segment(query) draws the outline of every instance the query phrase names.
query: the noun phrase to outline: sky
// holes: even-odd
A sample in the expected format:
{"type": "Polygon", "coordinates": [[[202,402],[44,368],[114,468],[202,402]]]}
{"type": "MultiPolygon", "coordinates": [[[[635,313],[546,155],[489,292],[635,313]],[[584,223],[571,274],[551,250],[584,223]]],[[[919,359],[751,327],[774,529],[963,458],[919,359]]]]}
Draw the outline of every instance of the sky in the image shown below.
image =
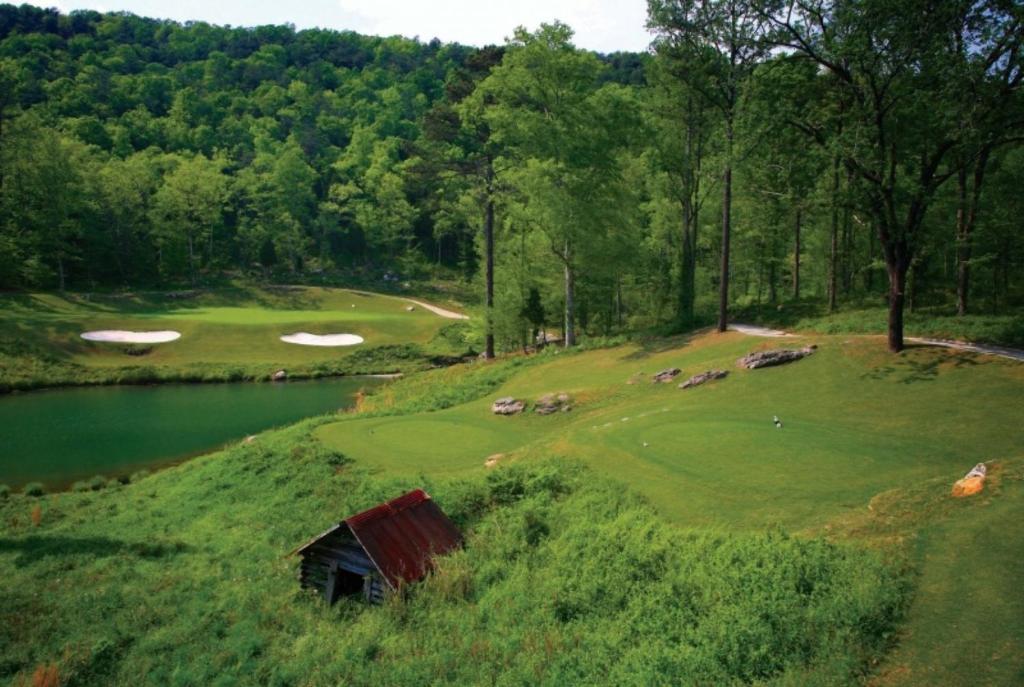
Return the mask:
{"type": "Polygon", "coordinates": [[[235,26],[292,23],[298,28],[318,27],[342,30],[347,29],[370,35],[402,35],[428,41],[433,38],[470,45],[500,44],[519,24],[534,30],[540,23],[558,19],[576,30],[574,41],[578,47],[604,52],[645,50],[651,39],[644,27],[647,0],[293,0],[289,3],[278,0],[66,0],[33,1],[29,4],[59,8],[63,13],[76,9],[92,9],[100,11],[128,11],[141,16],[187,21],[198,20],[235,26]]]}

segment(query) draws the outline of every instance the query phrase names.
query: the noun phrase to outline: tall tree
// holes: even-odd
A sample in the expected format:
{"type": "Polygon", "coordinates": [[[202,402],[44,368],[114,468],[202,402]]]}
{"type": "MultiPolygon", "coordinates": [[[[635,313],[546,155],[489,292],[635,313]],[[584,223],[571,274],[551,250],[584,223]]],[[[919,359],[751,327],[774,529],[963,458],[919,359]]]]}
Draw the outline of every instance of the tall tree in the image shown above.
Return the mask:
{"type": "Polygon", "coordinates": [[[485,358],[492,359],[495,355],[494,312],[495,230],[495,213],[499,184],[495,161],[502,151],[493,139],[485,114],[494,101],[475,88],[501,61],[504,50],[490,45],[469,58],[463,68],[456,70],[446,86],[446,99],[436,104],[424,117],[424,136],[435,145],[424,151],[423,158],[428,167],[440,168],[442,177],[447,173],[468,184],[480,210],[484,248],[485,307],[485,358]]]}
{"type": "MultiPolygon", "coordinates": [[[[845,104],[843,134],[830,140],[823,129],[805,121],[805,129],[821,144],[833,147],[853,179],[873,218],[889,277],[888,346],[898,353],[904,346],[903,322],[908,273],[919,245],[926,213],[939,187],[958,172],[954,154],[967,135],[960,127],[957,104],[967,83],[958,67],[963,64],[954,37],[965,15],[970,17],[972,54],[982,70],[996,81],[1019,85],[1021,74],[1022,9],[1019,4],[988,0],[967,3],[915,0],[894,4],[885,0],[797,0],[771,2],[761,6],[762,16],[774,26],[774,45],[812,61],[837,82],[836,92],[845,104]]],[[[974,116],[983,118],[1015,95],[1012,87],[981,106],[974,116]]]]}
{"type": "Polygon", "coordinates": [[[185,243],[189,279],[192,284],[196,283],[197,252],[201,247],[203,242],[211,239],[214,231],[223,221],[224,206],[227,195],[228,178],[223,174],[223,162],[198,156],[180,161],[174,169],[166,175],[153,200],[152,216],[162,245],[168,247],[185,243]]]}
{"type": "Polygon", "coordinates": [[[522,195],[522,218],[544,232],[549,238],[551,250],[561,263],[564,273],[565,347],[575,346],[577,317],[576,286],[581,256],[588,246],[596,245],[621,219],[618,194],[624,185],[619,155],[630,143],[630,132],[639,126],[635,104],[615,85],[600,86],[601,62],[592,54],[577,50],[571,43],[572,31],[566,24],[544,24],[534,33],[518,28],[502,63],[480,86],[482,96],[493,98],[495,103],[485,114],[496,143],[505,147],[516,161],[514,179],[522,195]]]}
{"type": "Polygon", "coordinates": [[[686,62],[687,68],[680,73],[721,115],[724,128],[725,146],[722,175],[722,229],[719,295],[718,330],[724,332],[728,325],[729,279],[735,126],[740,104],[742,84],[766,53],[763,37],[765,22],[752,0],[648,0],[648,27],[656,32],[659,52],[669,53],[686,62]]]}

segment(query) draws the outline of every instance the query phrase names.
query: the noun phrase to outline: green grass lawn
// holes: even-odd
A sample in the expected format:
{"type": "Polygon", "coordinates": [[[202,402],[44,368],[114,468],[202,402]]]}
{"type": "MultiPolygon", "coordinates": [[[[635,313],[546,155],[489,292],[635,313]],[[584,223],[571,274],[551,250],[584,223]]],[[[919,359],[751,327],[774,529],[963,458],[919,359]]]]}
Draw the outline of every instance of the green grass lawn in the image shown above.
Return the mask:
{"type": "MultiPolygon", "coordinates": [[[[917,346],[896,357],[887,353],[880,337],[821,336],[777,342],[727,334],[556,356],[528,367],[482,399],[436,412],[384,418],[348,419],[318,428],[317,437],[361,462],[395,476],[446,476],[486,472],[483,462],[490,454],[505,453],[507,461],[555,454],[580,460],[645,495],[660,513],[681,525],[757,531],[775,525],[803,532],[826,532],[852,515],[864,514],[872,497],[888,490],[933,482],[933,498],[946,503],[951,482],[978,462],[1024,457],[1024,366],[1012,361],[917,346]],[[568,391],[581,402],[571,413],[547,417],[491,415],[490,400],[508,395],[530,400],[552,391],[568,391]],[[751,371],[738,369],[734,360],[751,350],[813,342],[821,347],[812,357],[787,366],[751,371]],[[675,384],[652,385],[649,375],[671,365],[684,369],[679,379],[714,367],[730,370],[729,377],[695,389],[679,390],[675,384]],[[784,421],[780,430],[771,421],[776,414],[784,421]]],[[[1016,557],[1024,548],[1022,485],[1017,474],[985,508],[967,509],[963,517],[914,520],[901,535],[915,542],[907,554],[918,571],[919,589],[908,620],[906,635],[885,674],[886,684],[1016,684],[1024,661],[1024,617],[1012,591],[1024,583],[1024,571],[1016,557]],[[997,626],[987,623],[986,617],[1003,618],[997,626]]]]}
{"type": "Polygon", "coordinates": [[[555,454],[580,459],[642,491],[665,514],[682,523],[758,527],[773,523],[796,529],[815,526],[851,508],[861,508],[875,494],[891,486],[967,470],[976,462],[1019,453],[1024,443],[1019,404],[1024,397],[1024,367],[1014,362],[917,347],[896,358],[884,352],[876,339],[856,337],[817,337],[818,353],[790,366],[751,371],[739,369],[734,360],[753,349],[784,345],[730,334],[706,337],[661,351],[634,346],[581,353],[529,367],[485,398],[439,412],[402,417],[345,420],[317,430],[321,439],[361,462],[401,474],[452,474],[484,469],[485,458],[494,453],[555,454]],[[567,391],[581,401],[572,412],[544,418],[531,413],[513,417],[492,416],[489,401],[504,395],[530,400],[557,391],[567,391]],[[684,369],[680,379],[713,367],[731,371],[729,377],[695,389],[679,390],[675,384],[650,384],[650,375],[670,365],[684,369]],[[784,421],[780,430],[771,421],[776,414],[784,421]],[[636,374],[639,383],[626,384],[636,374]]]}
{"type": "MultiPolygon", "coordinates": [[[[265,376],[282,367],[300,372],[322,367],[346,371],[346,361],[368,356],[368,350],[415,346],[426,349],[449,321],[420,307],[408,312],[409,303],[400,298],[347,290],[310,287],[278,290],[250,288],[213,291],[178,300],[159,294],[121,297],[41,294],[0,296],[0,384],[18,388],[66,383],[119,381],[125,370],[147,368],[155,378],[231,377],[222,370],[232,366],[245,377],[265,376]],[[144,355],[129,355],[125,344],[87,342],[79,338],[82,331],[103,329],[151,330],[170,329],[182,332],[178,341],[150,346],[144,355]],[[303,331],[316,334],[349,333],[364,337],[365,342],[358,346],[334,348],[300,346],[281,342],[279,336],[303,331]]],[[[361,362],[359,372],[388,372],[400,367],[385,355],[374,370],[374,362],[361,362]]],[[[437,352],[451,352],[442,341],[437,352]]]]}
{"type": "Polygon", "coordinates": [[[575,353],[555,352],[425,372],[382,388],[349,417],[314,421],[166,471],[127,487],[34,500],[18,495],[1,502],[0,573],[14,585],[0,634],[0,675],[27,675],[33,665],[58,660],[63,670],[114,685],[135,682],[309,684],[404,682],[491,682],[565,684],[604,676],[620,684],[694,680],[708,684],[1018,684],[1024,662],[1024,620],[1018,591],[1024,584],[1018,553],[1024,549],[1024,364],[923,346],[891,356],[880,337],[819,336],[775,342],[731,333],[698,335],[575,353]],[[467,555],[409,599],[369,611],[348,603],[326,611],[295,592],[293,564],[282,553],[342,516],[413,486],[427,486],[471,533],[467,555]],[[561,390],[575,397],[570,413],[497,417],[490,412],[492,399],[509,395],[529,400],[561,390]],[[816,354],[788,366],[753,371],[738,369],[735,360],[751,350],[818,343],[816,354]],[[651,374],[672,365],[684,369],[677,381],[713,367],[730,370],[729,377],[689,391],[650,382],[651,374]],[[948,496],[952,482],[980,460],[994,466],[990,485],[980,497],[957,501],[948,496]],[[553,456],[590,468],[570,479],[546,467],[553,456]],[[806,585],[807,575],[823,575],[812,598],[796,600],[789,595],[806,585]],[[635,542],[620,562],[614,543],[635,542]],[[504,453],[498,469],[484,468],[486,458],[504,453]],[[30,510],[41,505],[39,527],[31,525],[30,510]],[[642,516],[625,493],[643,497],[642,516]],[[786,634],[808,631],[826,644],[786,634]],[[822,537],[843,548],[817,550],[822,537]]]}

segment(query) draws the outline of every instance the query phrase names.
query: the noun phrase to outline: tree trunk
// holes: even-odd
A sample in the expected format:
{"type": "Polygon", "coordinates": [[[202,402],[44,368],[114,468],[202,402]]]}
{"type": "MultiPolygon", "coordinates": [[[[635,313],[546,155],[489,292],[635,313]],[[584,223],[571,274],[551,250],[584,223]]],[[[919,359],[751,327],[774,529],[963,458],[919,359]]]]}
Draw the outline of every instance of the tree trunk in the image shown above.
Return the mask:
{"type": "Polygon", "coordinates": [[[564,347],[568,348],[576,345],[575,320],[575,277],[574,270],[571,264],[571,252],[568,240],[565,245],[564,254],[565,307],[565,336],[564,347]]]}
{"type": "Polygon", "coordinates": [[[800,271],[801,249],[801,231],[802,209],[797,207],[795,226],[793,286],[793,296],[794,300],[799,300],[800,296],[800,271]]]}
{"type": "Polygon", "coordinates": [[[617,276],[616,279],[615,302],[616,320],[618,329],[621,330],[623,326],[623,312],[622,293],[621,278],[617,276]]]}
{"type": "Polygon", "coordinates": [[[839,159],[834,157],[833,162],[832,207],[831,222],[830,250],[828,284],[828,307],[830,314],[836,310],[838,254],[838,238],[839,210],[838,205],[839,183],[839,159]]]}
{"type": "Polygon", "coordinates": [[[976,222],[981,190],[991,149],[984,148],[975,163],[973,178],[973,188],[968,196],[968,181],[966,167],[962,167],[958,173],[958,197],[956,246],[957,260],[957,314],[961,316],[967,314],[968,306],[970,271],[970,263],[972,256],[972,234],[976,222]]]}
{"type": "Polygon", "coordinates": [[[485,275],[486,285],[486,323],[485,346],[485,359],[494,359],[495,351],[493,327],[494,291],[494,204],[492,184],[493,176],[493,171],[488,167],[487,178],[487,192],[484,227],[484,232],[486,259],[485,275]]]}
{"type": "Polygon", "coordinates": [[[687,193],[683,208],[681,261],[680,292],[679,308],[678,312],[680,324],[686,326],[693,322],[695,295],[695,248],[693,226],[694,217],[692,200],[687,193]]]}
{"type": "Polygon", "coordinates": [[[904,323],[904,309],[906,276],[907,268],[899,266],[892,266],[888,267],[889,285],[888,346],[891,352],[900,352],[904,347],[903,333],[904,323]]]}
{"type": "Polygon", "coordinates": [[[728,307],[730,252],[731,216],[732,170],[733,124],[730,117],[726,123],[726,163],[723,178],[723,189],[721,267],[718,322],[718,332],[726,332],[728,325],[728,307]]]}
{"type": "Polygon", "coordinates": [[[187,238],[189,258],[189,265],[190,281],[192,286],[195,286],[194,254],[193,238],[190,233],[187,238]]]}

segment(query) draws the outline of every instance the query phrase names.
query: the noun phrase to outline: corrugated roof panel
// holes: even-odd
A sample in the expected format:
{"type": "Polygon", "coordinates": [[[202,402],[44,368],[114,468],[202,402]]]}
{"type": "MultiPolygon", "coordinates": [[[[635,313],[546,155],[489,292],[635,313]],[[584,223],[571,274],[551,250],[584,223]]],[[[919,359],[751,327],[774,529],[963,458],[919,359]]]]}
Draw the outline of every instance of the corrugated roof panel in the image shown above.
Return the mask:
{"type": "Polygon", "coordinates": [[[462,535],[424,490],[417,489],[381,505],[348,518],[345,522],[390,585],[395,589],[403,582],[413,582],[422,578],[430,569],[432,556],[446,553],[459,547],[462,542],[462,535]]]}

